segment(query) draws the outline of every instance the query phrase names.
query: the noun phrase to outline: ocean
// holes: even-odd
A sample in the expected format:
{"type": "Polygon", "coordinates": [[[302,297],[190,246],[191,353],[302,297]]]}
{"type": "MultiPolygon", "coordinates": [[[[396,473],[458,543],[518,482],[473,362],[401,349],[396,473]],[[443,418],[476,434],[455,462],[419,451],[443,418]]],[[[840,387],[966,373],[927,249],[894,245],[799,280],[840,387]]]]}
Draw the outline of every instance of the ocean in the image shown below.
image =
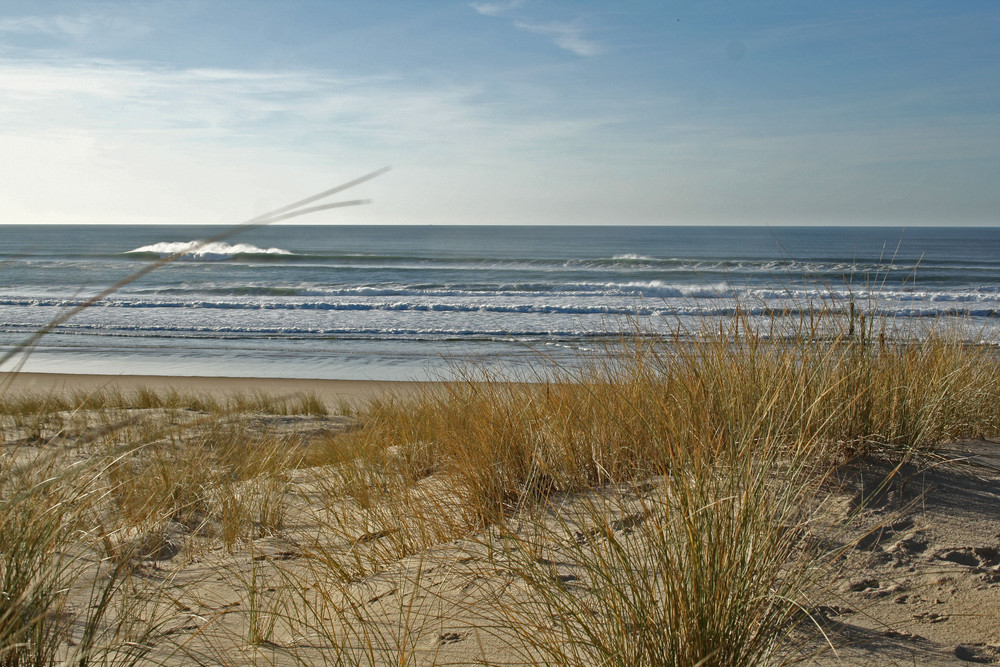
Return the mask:
{"type": "MultiPolygon", "coordinates": [[[[462,361],[514,373],[537,366],[540,359],[569,363],[636,324],[651,333],[692,332],[739,310],[762,323],[774,313],[838,307],[854,298],[860,311],[876,313],[908,335],[947,322],[968,339],[994,341],[1000,331],[1000,228],[659,227],[307,226],[277,225],[259,228],[201,249],[156,270],[87,309],[43,338],[28,357],[22,370],[40,372],[351,379],[433,379],[447,376],[462,361]]],[[[0,230],[0,346],[9,350],[59,314],[153,261],[225,230],[216,226],[99,226],[1,225],[0,230]]]]}

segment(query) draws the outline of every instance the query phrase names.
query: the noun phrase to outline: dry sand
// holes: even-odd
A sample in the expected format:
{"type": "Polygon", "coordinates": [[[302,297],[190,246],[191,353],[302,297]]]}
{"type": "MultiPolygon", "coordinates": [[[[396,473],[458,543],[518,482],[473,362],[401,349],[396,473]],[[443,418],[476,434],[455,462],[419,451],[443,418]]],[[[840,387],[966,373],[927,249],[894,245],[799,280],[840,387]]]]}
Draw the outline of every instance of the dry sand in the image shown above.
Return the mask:
{"type": "MultiPolygon", "coordinates": [[[[830,482],[827,510],[845,527],[830,536],[829,550],[840,555],[809,610],[831,641],[822,640],[811,621],[804,621],[793,640],[810,665],[895,665],[1000,664],[1000,443],[971,441],[944,445],[933,455],[903,464],[871,457],[848,462],[830,482]]],[[[152,650],[148,658],[176,664],[319,664],[392,663],[409,654],[416,664],[524,664],[515,637],[505,637],[495,613],[498,596],[518,596],[518,585],[498,573],[479,540],[449,541],[398,561],[374,575],[358,577],[347,590],[379,629],[380,655],[345,653],[332,658],[328,639],[278,623],[267,631],[267,638],[252,645],[245,641],[254,605],[280,614],[295,614],[287,586],[319,591],[325,585],[316,566],[322,555],[363,543],[374,548],[391,536],[367,531],[342,544],[324,534],[321,506],[331,509],[315,471],[298,470],[287,480],[288,510],[282,535],[261,538],[229,551],[195,535],[164,535],[164,547],[151,554],[143,566],[150,579],[170,573],[171,607],[166,627],[170,641],[152,650]],[[251,580],[261,592],[256,600],[247,599],[251,580]]],[[[332,405],[344,400],[354,402],[392,390],[413,392],[417,384],[336,381],[20,374],[8,386],[15,391],[70,391],[103,388],[133,389],[141,386],[197,392],[314,392],[332,405]]],[[[330,617],[330,627],[346,633],[351,619],[330,617]]],[[[334,431],[344,426],[334,418],[310,417],[318,431],[326,418],[334,431]]],[[[573,563],[564,563],[558,575],[573,579],[573,563]]]]}
{"type": "Polygon", "coordinates": [[[859,516],[861,525],[847,530],[840,539],[845,549],[823,605],[818,606],[836,648],[827,650],[814,664],[893,665],[1000,664],[1000,442],[970,441],[941,445],[933,455],[906,464],[869,457],[854,461],[843,467],[832,503],[841,516],[859,516]]]}
{"type": "Polygon", "coordinates": [[[130,391],[140,388],[148,388],[159,392],[174,390],[184,393],[221,395],[260,392],[282,397],[312,392],[333,408],[343,400],[353,404],[390,393],[403,395],[415,391],[425,383],[405,381],[331,380],[272,378],[170,376],[37,373],[0,373],[0,388],[16,393],[30,392],[44,394],[69,392],[73,393],[112,390],[130,391]]]}

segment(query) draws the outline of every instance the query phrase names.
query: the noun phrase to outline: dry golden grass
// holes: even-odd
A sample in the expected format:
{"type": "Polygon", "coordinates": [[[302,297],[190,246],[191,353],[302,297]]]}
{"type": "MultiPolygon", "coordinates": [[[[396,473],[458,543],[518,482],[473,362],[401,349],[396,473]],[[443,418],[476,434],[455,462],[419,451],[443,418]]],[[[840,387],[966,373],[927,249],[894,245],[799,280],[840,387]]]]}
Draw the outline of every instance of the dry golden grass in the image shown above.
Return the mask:
{"type": "Polygon", "coordinates": [[[153,634],[158,621],[136,610],[166,591],[137,576],[139,564],[171,556],[203,535],[229,546],[281,530],[286,500],[283,472],[296,466],[303,457],[296,433],[269,428],[260,415],[317,412],[316,397],[288,399],[231,396],[220,401],[199,396],[159,395],[142,389],[133,394],[107,393],[65,397],[3,396],[0,423],[4,443],[0,464],[0,665],[26,665],[100,661],[113,654],[115,662],[138,660],[147,652],[136,647],[135,636],[153,634]],[[81,594],[91,602],[80,605],[81,594]]]}
{"type": "MultiPolygon", "coordinates": [[[[411,401],[387,400],[374,403],[360,417],[363,427],[330,443],[312,462],[339,462],[359,456],[370,464],[364,470],[390,468],[401,482],[412,485],[431,474],[444,478],[481,522],[497,521],[523,504],[557,491],[573,492],[610,482],[621,482],[680,469],[691,471],[712,468],[741,456],[751,460],[765,444],[792,457],[826,455],[836,458],[874,447],[904,453],[945,441],[1000,431],[1000,379],[996,377],[997,356],[991,347],[969,345],[944,335],[931,335],[917,342],[862,347],[855,338],[771,340],[753,335],[739,337],[694,338],[665,345],[645,338],[630,339],[595,362],[578,369],[554,369],[547,380],[516,382],[472,372],[466,379],[428,388],[426,395],[411,401]]],[[[348,486],[359,498],[370,492],[367,479],[348,486]]]]}
{"type": "Polygon", "coordinates": [[[358,427],[322,438],[278,428],[274,415],[324,415],[327,408],[314,397],[275,399],[262,395],[218,398],[140,392],[63,397],[3,396],[0,405],[4,450],[0,463],[0,664],[186,662],[254,661],[281,644],[289,660],[303,664],[406,664],[437,659],[415,647],[424,629],[458,614],[527,662],[550,664],[767,664],[781,654],[788,629],[800,621],[824,559],[813,522],[825,475],[844,458],[873,449],[901,458],[944,441],[1000,432],[1000,377],[995,350],[932,332],[916,340],[881,340],[866,322],[864,338],[846,321],[839,336],[798,321],[783,336],[762,336],[737,317],[727,329],[663,341],[646,335],[630,335],[575,368],[549,368],[518,383],[476,369],[413,398],[378,400],[350,416],[358,427]],[[457,539],[475,555],[468,565],[482,581],[507,582],[482,602],[489,614],[428,595],[422,558],[457,539]],[[190,632],[180,619],[200,602],[185,598],[203,581],[223,581],[215,610],[190,632]],[[417,558],[388,609],[365,589],[417,558]],[[294,557],[264,549],[262,539],[294,542],[294,557]],[[295,648],[302,636],[323,650],[295,648]],[[202,579],[176,583],[194,569],[202,579]]]}

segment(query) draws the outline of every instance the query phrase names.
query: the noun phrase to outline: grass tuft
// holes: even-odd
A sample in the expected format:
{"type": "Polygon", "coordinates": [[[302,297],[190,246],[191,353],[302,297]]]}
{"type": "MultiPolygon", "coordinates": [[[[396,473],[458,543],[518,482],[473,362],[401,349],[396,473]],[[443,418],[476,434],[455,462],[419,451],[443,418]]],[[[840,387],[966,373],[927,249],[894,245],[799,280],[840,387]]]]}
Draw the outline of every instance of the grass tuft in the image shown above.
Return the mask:
{"type": "Polygon", "coordinates": [[[852,456],[873,451],[903,459],[951,440],[1000,433],[1000,380],[995,349],[932,330],[919,337],[880,337],[870,319],[850,325],[824,313],[822,326],[799,320],[759,332],[738,317],[721,328],[666,339],[634,331],[572,367],[548,367],[514,380],[474,368],[416,394],[375,400],[344,418],[331,417],[317,395],[282,397],[255,394],[215,397],[145,390],[60,396],[4,395],[0,405],[0,580],[0,665],[112,662],[118,665],[183,658],[206,665],[239,656],[254,660],[379,664],[386,655],[400,664],[435,661],[446,626],[464,623],[526,661],[547,664],[766,664],[789,656],[786,640],[830,561],[821,549],[823,482],[832,469],[852,456]],[[459,575],[487,596],[464,606],[438,590],[459,575]],[[443,566],[431,554],[457,550],[467,554],[443,566]]]}

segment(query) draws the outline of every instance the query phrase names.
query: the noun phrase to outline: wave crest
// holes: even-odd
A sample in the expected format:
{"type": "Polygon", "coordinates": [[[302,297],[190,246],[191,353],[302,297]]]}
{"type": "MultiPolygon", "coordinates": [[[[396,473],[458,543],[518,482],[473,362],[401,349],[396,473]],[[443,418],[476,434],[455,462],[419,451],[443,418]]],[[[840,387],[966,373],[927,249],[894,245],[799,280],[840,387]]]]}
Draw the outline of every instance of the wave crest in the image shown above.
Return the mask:
{"type": "Polygon", "coordinates": [[[161,242],[140,247],[126,252],[125,254],[153,254],[163,258],[182,253],[179,259],[194,261],[218,261],[232,259],[239,255],[250,256],[256,256],[279,255],[290,256],[295,254],[287,250],[273,247],[264,249],[247,243],[229,244],[222,242],[205,243],[199,240],[185,242],[161,242]]]}

